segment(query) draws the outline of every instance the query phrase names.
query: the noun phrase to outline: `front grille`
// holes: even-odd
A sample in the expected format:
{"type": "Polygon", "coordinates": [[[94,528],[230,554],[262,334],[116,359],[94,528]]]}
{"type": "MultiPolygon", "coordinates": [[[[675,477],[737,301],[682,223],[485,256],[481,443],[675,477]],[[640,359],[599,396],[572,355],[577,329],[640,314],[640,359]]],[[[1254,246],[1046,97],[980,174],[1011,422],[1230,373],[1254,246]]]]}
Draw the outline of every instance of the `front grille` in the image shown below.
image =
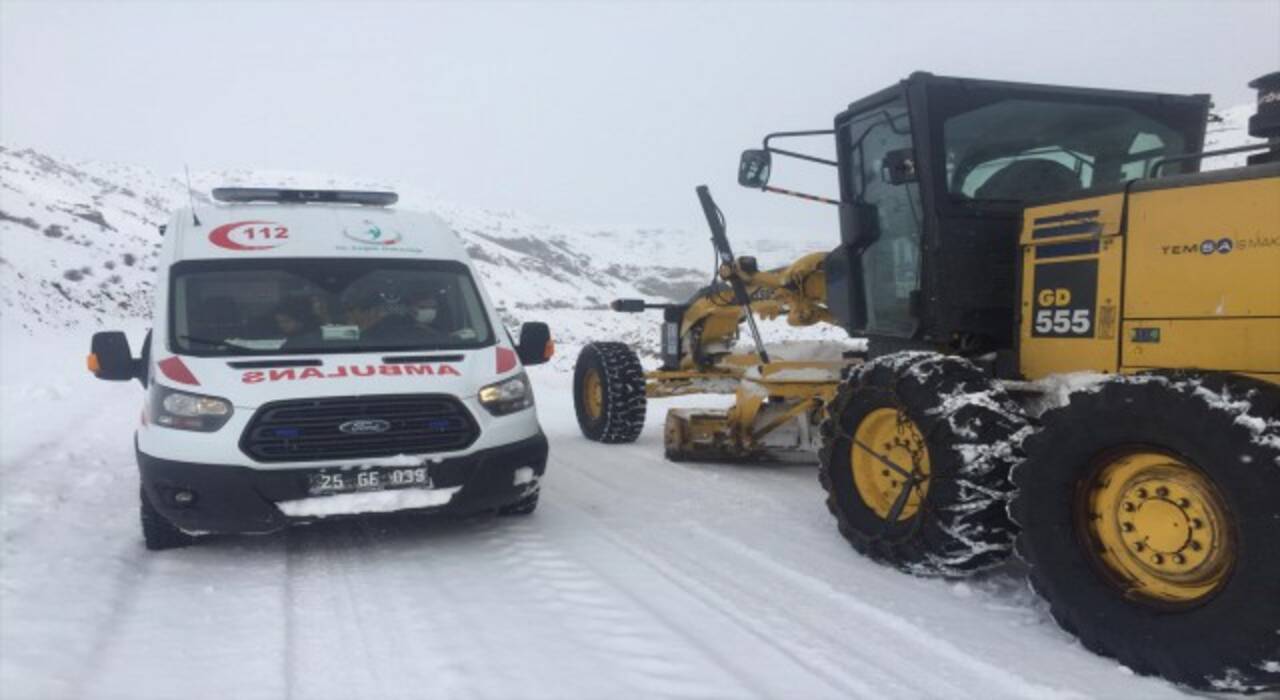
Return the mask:
{"type": "Polygon", "coordinates": [[[240,446],[247,455],[260,462],[301,461],[380,457],[450,451],[465,448],[477,439],[479,432],[477,425],[467,409],[453,396],[427,395],[406,395],[342,397],[281,401],[265,404],[256,412],[243,434],[240,446]],[[353,434],[341,431],[338,426],[357,420],[389,423],[385,432],[353,434]]]}

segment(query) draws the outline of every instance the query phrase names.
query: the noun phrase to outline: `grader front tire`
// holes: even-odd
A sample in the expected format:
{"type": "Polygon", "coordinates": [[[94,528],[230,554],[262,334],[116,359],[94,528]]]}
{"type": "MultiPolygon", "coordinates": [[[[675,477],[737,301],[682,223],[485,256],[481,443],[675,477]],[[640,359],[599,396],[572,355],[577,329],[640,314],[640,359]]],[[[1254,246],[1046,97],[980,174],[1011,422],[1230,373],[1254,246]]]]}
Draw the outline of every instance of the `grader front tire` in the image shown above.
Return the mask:
{"type": "Polygon", "coordinates": [[[638,357],[626,344],[615,342],[594,342],[585,346],[579,354],[575,367],[574,386],[574,401],[578,422],[583,435],[591,440],[606,443],[627,443],[635,441],[643,429],[646,411],[645,376],[638,357]]]}
{"type": "Polygon", "coordinates": [[[1198,690],[1260,691],[1280,688],[1280,524],[1276,502],[1280,494],[1280,416],[1275,415],[1275,390],[1185,375],[1128,377],[1113,380],[1093,390],[1074,393],[1067,405],[1044,414],[1042,430],[1025,441],[1027,460],[1012,472],[1018,491],[1011,505],[1012,518],[1022,526],[1016,552],[1028,563],[1031,586],[1049,602],[1053,617],[1093,652],[1114,658],[1142,675],[1158,675],[1198,690]]]}

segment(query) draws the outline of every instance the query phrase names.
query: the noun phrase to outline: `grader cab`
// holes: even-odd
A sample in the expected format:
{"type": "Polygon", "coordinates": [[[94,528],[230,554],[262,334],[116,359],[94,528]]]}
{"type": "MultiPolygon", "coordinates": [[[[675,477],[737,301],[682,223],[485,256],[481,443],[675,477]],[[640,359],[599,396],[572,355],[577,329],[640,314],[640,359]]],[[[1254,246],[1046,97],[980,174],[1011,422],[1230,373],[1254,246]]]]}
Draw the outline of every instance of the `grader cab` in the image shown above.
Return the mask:
{"type": "Polygon", "coordinates": [[[818,457],[820,480],[840,532],[860,553],[913,574],[959,577],[1000,564],[1015,548],[1056,619],[1095,652],[1117,658],[1131,669],[1202,689],[1266,690],[1280,682],[1280,377],[1280,72],[1254,81],[1260,101],[1249,131],[1264,142],[1227,151],[1253,151],[1247,166],[1200,173],[1203,145],[1210,98],[948,78],[918,72],[837,114],[832,129],[772,134],[740,160],[739,184],[839,207],[840,244],[771,271],[731,252],[721,216],[705,187],[698,192],[717,254],[716,281],[683,304],[615,301],[616,311],[663,310],[661,365],[646,373],[635,350],[621,343],[593,343],[582,349],[575,375],[575,402],[584,435],[605,442],[634,441],[643,425],[647,399],[690,393],[733,393],[728,410],[670,410],[663,439],[670,459],[729,460],[818,457]],[[836,324],[867,343],[842,352],[795,357],[766,344],[755,318],[784,318],[793,325],[836,324]],[[794,192],[771,183],[778,158],[799,158],[835,169],[839,199],[794,192]],[[834,159],[778,146],[787,138],[833,138],[834,159]],[[752,340],[746,351],[737,345],[744,323],[752,340]]]}

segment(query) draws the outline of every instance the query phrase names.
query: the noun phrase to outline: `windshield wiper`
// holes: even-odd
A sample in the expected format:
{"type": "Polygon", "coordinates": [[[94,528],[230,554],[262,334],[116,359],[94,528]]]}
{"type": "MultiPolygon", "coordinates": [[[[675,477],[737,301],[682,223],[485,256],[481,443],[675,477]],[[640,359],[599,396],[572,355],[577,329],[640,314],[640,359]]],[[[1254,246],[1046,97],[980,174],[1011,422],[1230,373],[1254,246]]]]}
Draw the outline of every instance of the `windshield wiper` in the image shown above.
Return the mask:
{"type": "Polygon", "coordinates": [[[185,335],[179,335],[178,338],[183,341],[192,342],[215,347],[235,349],[252,350],[258,349],[224,340],[207,339],[185,335]]]}

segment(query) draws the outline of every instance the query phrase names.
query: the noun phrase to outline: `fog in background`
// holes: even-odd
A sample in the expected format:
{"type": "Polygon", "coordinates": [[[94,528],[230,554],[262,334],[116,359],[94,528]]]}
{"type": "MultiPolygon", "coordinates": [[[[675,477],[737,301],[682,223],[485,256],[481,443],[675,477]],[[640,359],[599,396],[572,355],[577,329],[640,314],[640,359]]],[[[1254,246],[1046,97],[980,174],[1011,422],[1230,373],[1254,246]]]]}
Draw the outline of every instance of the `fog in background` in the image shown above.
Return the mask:
{"type": "MultiPolygon", "coordinates": [[[[574,3],[315,3],[309,2],[31,3],[0,1],[0,142],[80,158],[138,163],[164,172],[240,167],[319,171],[410,182],[459,204],[525,211],[552,222],[702,227],[692,187],[711,184],[733,229],[835,237],[833,208],[740,189],[735,180],[738,153],[772,130],[828,128],[834,115],[851,101],[919,70],[950,75],[1189,93],[1210,92],[1223,107],[1253,100],[1247,81],[1280,67],[1280,0],[1241,2],[1009,2],[785,4],[574,3]]],[[[834,192],[834,174],[777,164],[774,183],[834,192]]],[[[813,148],[830,153],[830,142],[822,139],[813,148]]]]}

